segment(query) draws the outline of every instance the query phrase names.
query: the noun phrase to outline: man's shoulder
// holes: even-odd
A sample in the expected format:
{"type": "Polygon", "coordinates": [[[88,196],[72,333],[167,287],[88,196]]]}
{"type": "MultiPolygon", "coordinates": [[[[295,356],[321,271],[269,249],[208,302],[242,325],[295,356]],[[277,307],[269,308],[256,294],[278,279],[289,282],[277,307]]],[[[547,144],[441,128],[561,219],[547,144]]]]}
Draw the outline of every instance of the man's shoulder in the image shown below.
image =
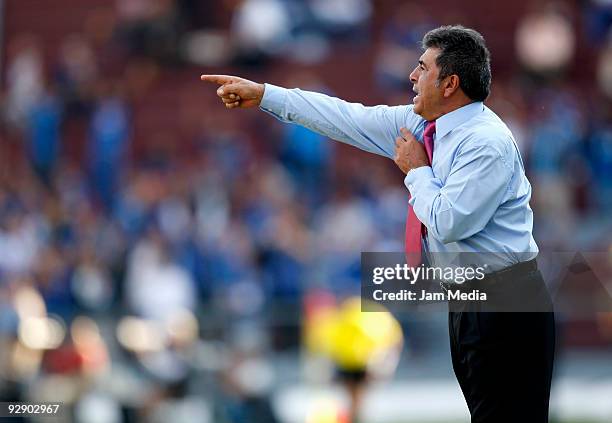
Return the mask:
{"type": "Polygon", "coordinates": [[[497,145],[502,146],[509,146],[514,142],[514,138],[512,132],[499,116],[485,106],[484,112],[470,120],[467,124],[462,126],[464,138],[469,139],[471,145],[480,143],[497,145]]]}
{"type": "Polygon", "coordinates": [[[487,107],[485,105],[483,112],[474,117],[469,123],[468,128],[469,128],[481,134],[484,132],[491,131],[491,135],[498,136],[511,136],[511,132],[505,123],[497,114],[487,107]]]}
{"type": "Polygon", "coordinates": [[[487,107],[483,113],[475,117],[461,127],[458,135],[461,140],[458,147],[458,152],[467,152],[468,150],[484,152],[488,151],[495,154],[510,160],[513,158],[515,149],[514,147],[515,143],[512,133],[502,120],[487,107]]]}

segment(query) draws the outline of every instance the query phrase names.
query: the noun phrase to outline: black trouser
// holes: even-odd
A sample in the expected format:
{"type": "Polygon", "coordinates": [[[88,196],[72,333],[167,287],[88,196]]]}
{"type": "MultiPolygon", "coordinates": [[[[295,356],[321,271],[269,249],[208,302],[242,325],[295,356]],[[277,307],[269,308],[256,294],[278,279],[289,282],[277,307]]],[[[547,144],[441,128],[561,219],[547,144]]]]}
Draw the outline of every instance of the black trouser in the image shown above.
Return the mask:
{"type": "MultiPolygon", "coordinates": [[[[484,312],[474,311],[479,306],[469,305],[464,307],[451,307],[454,311],[449,311],[449,328],[453,368],[469,408],[472,423],[548,423],[548,409],[555,348],[555,325],[553,312],[484,312]]],[[[516,285],[531,287],[540,294],[544,282],[539,271],[535,270],[518,277],[515,273],[506,284],[516,291],[516,285]]],[[[529,292],[523,292],[525,296],[529,296],[529,292]]]]}

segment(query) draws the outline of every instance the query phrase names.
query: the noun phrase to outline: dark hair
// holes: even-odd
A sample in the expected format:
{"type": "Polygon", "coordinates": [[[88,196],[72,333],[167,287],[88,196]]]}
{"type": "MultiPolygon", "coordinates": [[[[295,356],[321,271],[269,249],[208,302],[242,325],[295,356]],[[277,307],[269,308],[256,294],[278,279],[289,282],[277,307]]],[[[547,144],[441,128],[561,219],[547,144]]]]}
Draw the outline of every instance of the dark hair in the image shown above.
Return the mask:
{"type": "Polygon", "coordinates": [[[460,86],[464,93],[473,101],[484,101],[489,95],[491,82],[490,53],[481,34],[474,30],[459,25],[443,26],[429,31],[424,37],[422,43],[423,48],[438,48],[442,50],[435,61],[440,71],[438,80],[440,81],[448,76],[455,74],[459,77],[460,86]]]}

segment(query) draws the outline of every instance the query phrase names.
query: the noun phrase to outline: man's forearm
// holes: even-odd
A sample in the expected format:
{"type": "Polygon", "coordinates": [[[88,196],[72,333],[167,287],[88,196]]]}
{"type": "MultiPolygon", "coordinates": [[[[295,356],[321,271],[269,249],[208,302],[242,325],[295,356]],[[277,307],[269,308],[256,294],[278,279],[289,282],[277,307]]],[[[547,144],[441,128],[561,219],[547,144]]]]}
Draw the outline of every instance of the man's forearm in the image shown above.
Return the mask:
{"type": "Polygon", "coordinates": [[[260,108],[282,121],[301,125],[326,136],[370,152],[392,158],[394,151],[394,141],[398,134],[400,127],[405,126],[414,133],[418,131],[422,120],[414,114],[410,106],[381,106],[367,107],[357,103],[350,103],[337,98],[318,93],[294,89],[286,89],[269,84],[265,84],[265,89],[260,108]]]}

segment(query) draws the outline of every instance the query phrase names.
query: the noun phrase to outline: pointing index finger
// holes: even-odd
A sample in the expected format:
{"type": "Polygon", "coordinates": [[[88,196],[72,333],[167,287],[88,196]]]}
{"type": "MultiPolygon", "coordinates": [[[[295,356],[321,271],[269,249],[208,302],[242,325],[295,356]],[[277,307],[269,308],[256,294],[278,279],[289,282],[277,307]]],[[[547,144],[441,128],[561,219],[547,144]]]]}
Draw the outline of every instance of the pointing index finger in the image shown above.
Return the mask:
{"type": "Polygon", "coordinates": [[[202,81],[216,83],[222,85],[232,82],[236,79],[235,78],[231,76],[227,75],[201,75],[201,77],[200,77],[202,81]]]}

